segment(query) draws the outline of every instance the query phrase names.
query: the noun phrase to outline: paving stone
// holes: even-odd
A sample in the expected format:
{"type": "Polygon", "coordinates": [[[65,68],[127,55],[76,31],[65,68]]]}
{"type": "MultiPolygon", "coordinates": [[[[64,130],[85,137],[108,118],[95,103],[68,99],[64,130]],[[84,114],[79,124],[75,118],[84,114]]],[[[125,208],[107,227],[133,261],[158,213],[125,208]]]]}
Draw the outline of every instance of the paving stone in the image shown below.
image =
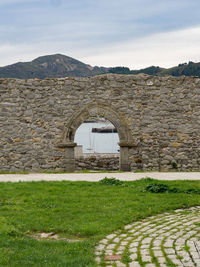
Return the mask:
{"type": "Polygon", "coordinates": [[[151,262],[152,258],[151,260],[151,256],[145,255],[142,254],[142,261],[145,262],[151,262]]]}
{"type": "Polygon", "coordinates": [[[122,256],[120,255],[105,255],[104,260],[109,261],[118,261],[122,259],[122,256]]]}
{"type": "Polygon", "coordinates": [[[187,258],[181,258],[180,261],[184,264],[192,261],[193,263],[193,260],[189,257],[185,257],[187,258]]]}
{"type": "Polygon", "coordinates": [[[101,258],[100,257],[96,257],[95,259],[97,263],[100,263],[101,262],[101,258]]]}
{"type": "Polygon", "coordinates": [[[106,249],[111,250],[115,248],[116,244],[109,244],[106,249]]]}
{"type": "Polygon", "coordinates": [[[155,231],[155,229],[150,229],[145,232],[148,234],[149,234],[155,231]]]}
{"type": "Polygon", "coordinates": [[[177,259],[173,259],[173,263],[179,265],[177,266],[181,266],[182,265],[181,261],[177,259]]]}
{"type": "Polygon", "coordinates": [[[169,248],[165,248],[165,252],[168,254],[175,254],[175,253],[174,249],[169,248]]]}
{"type": "Polygon", "coordinates": [[[129,254],[131,255],[129,256],[131,260],[135,260],[137,257],[137,253],[131,253],[133,254],[129,254]]]}
{"type": "Polygon", "coordinates": [[[100,241],[100,245],[106,245],[108,241],[107,239],[104,239],[100,241]]]}
{"type": "Polygon", "coordinates": [[[108,255],[112,255],[113,253],[113,251],[111,250],[107,250],[104,252],[108,255]]]}
{"type": "Polygon", "coordinates": [[[118,243],[119,243],[120,239],[121,238],[116,237],[118,238],[116,238],[111,242],[118,243]]]}
{"type": "Polygon", "coordinates": [[[122,241],[121,244],[123,246],[125,246],[129,243],[126,241],[122,241]]]}
{"type": "Polygon", "coordinates": [[[138,244],[140,243],[136,242],[132,242],[130,246],[131,247],[138,247],[138,244]]]}
{"type": "Polygon", "coordinates": [[[164,243],[164,247],[172,247],[173,245],[174,240],[168,240],[164,243]]]}
{"type": "Polygon", "coordinates": [[[141,249],[140,251],[141,255],[149,255],[150,253],[151,252],[147,249],[141,249]]]}
{"type": "Polygon", "coordinates": [[[146,238],[142,240],[142,244],[149,244],[151,242],[152,238],[146,238]]]}
{"type": "Polygon", "coordinates": [[[136,252],[137,252],[137,248],[135,247],[131,248],[129,250],[131,253],[136,252]]]}
{"type": "Polygon", "coordinates": [[[135,233],[137,231],[134,229],[129,230],[130,233],[135,233]]]}
{"type": "MultiPolygon", "coordinates": [[[[152,248],[155,257],[159,263],[161,267],[166,267],[166,260],[161,249],[161,243],[168,258],[179,267],[183,266],[187,267],[194,266],[200,266],[200,257],[198,251],[200,248],[200,242],[197,237],[199,236],[200,227],[193,222],[200,222],[200,207],[193,209],[188,209],[188,214],[183,210],[174,212],[176,213],[172,215],[166,213],[158,216],[153,216],[148,220],[153,220],[153,222],[146,220],[141,221],[138,226],[135,222],[133,225],[129,224],[124,228],[123,233],[118,232],[107,236],[107,238],[100,241],[99,246],[96,247],[96,260],[100,265],[100,257],[97,255],[112,256],[114,247],[119,244],[116,254],[122,254],[125,249],[128,249],[132,262],[129,263],[129,267],[138,267],[141,265],[136,261],[137,257],[137,250],[140,249],[141,257],[142,261],[146,263],[145,267],[151,267],[156,266],[152,263],[152,259],[150,255],[150,245],[154,240],[152,248]],[[191,254],[184,250],[185,242],[186,242],[191,254]],[[105,253],[103,252],[108,241],[112,243],[107,246],[105,253]],[[183,259],[179,260],[176,255],[183,257],[183,259]],[[160,222],[160,225],[155,225],[155,221],[160,222]],[[148,233],[148,237],[144,236],[148,233]],[[191,259],[190,254],[194,260],[191,259]],[[128,231],[125,234],[124,231],[128,231]]],[[[117,266],[127,266],[119,260],[110,260],[106,262],[106,267],[113,263],[117,266]]]]}
{"type": "Polygon", "coordinates": [[[162,251],[153,251],[153,252],[155,256],[159,256],[162,257],[163,255],[162,251]]]}
{"type": "Polygon", "coordinates": [[[190,252],[193,258],[199,258],[200,256],[198,252],[190,252]]]}
{"type": "Polygon", "coordinates": [[[126,264],[124,264],[120,262],[116,262],[117,267],[126,267],[126,264]]]}
{"type": "Polygon", "coordinates": [[[184,262],[184,267],[194,267],[195,266],[193,262],[191,261],[189,262],[184,262]]]}
{"type": "Polygon", "coordinates": [[[104,250],[105,246],[104,245],[100,245],[95,248],[97,249],[95,250],[100,251],[104,250]]]}
{"type": "Polygon", "coordinates": [[[160,264],[161,262],[161,264],[166,262],[166,261],[165,257],[161,256],[163,257],[158,256],[157,259],[160,264]]]}
{"type": "Polygon", "coordinates": [[[149,248],[149,244],[145,244],[140,246],[142,250],[143,249],[149,248]]]}
{"type": "Polygon", "coordinates": [[[141,265],[137,262],[131,262],[133,263],[129,263],[129,267],[141,267],[141,265]]]}
{"type": "Polygon", "coordinates": [[[108,239],[112,239],[117,236],[116,235],[116,234],[111,234],[106,237],[108,239]]]}
{"type": "Polygon", "coordinates": [[[131,225],[127,225],[123,228],[126,230],[127,230],[133,227],[132,223],[131,225]]]}
{"type": "Polygon", "coordinates": [[[134,239],[131,237],[128,237],[124,240],[127,241],[134,239]]]}
{"type": "Polygon", "coordinates": [[[123,246],[119,246],[117,249],[117,250],[122,251],[126,248],[123,246]]]}
{"type": "Polygon", "coordinates": [[[161,244],[161,240],[154,240],[153,243],[154,246],[160,246],[161,244]]]}

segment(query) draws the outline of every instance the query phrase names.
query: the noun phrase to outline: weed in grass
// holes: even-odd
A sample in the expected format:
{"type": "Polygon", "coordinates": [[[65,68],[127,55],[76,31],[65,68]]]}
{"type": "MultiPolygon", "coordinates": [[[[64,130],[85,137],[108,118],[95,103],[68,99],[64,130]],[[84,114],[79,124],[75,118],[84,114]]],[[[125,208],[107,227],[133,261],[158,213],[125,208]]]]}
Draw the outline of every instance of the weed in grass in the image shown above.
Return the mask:
{"type": "Polygon", "coordinates": [[[139,180],[142,182],[148,183],[151,182],[156,181],[156,179],[150,177],[146,177],[139,180]]]}
{"type": "Polygon", "coordinates": [[[0,236],[5,235],[12,236],[16,236],[18,232],[16,228],[7,221],[5,217],[0,217],[0,236]]]}
{"type": "Polygon", "coordinates": [[[126,250],[125,250],[122,256],[122,262],[126,264],[127,263],[132,262],[131,258],[130,257],[130,252],[126,250]]]}
{"type": "Polygon", "coordinates": [[[165,192],[169,190],[168,186],[164,184],[160,184],[152,183],[150,184],[148,184],[145,189],[147,192],[156,193],[161,193],[165,192]]]}
{"type": "Polygon", "coordinates": [[[182,260],[183,258],[183,256],[179,255],[178,255],[175,257],[179,260],[182,260]]]}
{"type": "Polygon", "coordinates": [[[157,183],[153,182],[155,183],[151,183],[146,186],[145,189],[146,192],[157,193],[177,193],[194,194],[200,194],[200,189],[190,188],[185,190],[181,190],[181,189],[175,187],[171,188],[166,184],[162,183],[157,183]]]}
{"type": "Polygon", "coordinates": [[[99,183],[105,185],[120,186],[124,185],[125,184],[121,181],[115,178],[109,178],[105,177],[105,178],[99,181],[99,183]]]}
{"type": "Polygon", "coordinates": [[[135,187],[129,183],[127,183],[115,178],[108,178],[106,177],[104,178],[98,182],[103,185],[114,186],[119,186],[133,188],[135,187]]]}
{"type": "Polygon", "coordinates": [[[183,192],[187,194],[200,194],[200,190],[198,189],[191,188],[183,191],[183,192]]]}

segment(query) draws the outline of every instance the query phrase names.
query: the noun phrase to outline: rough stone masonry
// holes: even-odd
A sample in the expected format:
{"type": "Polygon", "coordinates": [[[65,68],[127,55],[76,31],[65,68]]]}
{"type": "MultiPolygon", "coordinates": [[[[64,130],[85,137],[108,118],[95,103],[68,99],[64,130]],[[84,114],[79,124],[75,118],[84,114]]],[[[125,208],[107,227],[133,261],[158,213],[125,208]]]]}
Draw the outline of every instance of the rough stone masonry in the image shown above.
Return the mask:
{"type": "Polygon", "coordinates": [[[20,171],[29,170],[33,171],[52,170],[58,170],[73,171],[75,167],[74,150],[74,136],[78,127],[91,116],[97,116],[106,118],[117,128],[120,142],[120,169],[125,171],[130,170],[176,170],[190,171],[199,170],[200,156],[200,79],[196,77],[175,77],[169,76],[159,77],[144,75],[122,75],[107,74],[88,78],[77,78],[47,79],[43,80],[33,79],[28,80],[12,79],[0,79],[0,170],[20,171]]]}

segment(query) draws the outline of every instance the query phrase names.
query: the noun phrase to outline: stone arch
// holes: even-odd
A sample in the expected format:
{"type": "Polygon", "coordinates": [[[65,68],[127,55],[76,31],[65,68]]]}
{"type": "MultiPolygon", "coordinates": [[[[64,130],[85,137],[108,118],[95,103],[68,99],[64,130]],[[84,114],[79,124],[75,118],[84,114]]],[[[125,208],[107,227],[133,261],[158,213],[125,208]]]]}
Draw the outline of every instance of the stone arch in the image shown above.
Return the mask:
{"type": "Polygon", "coordinates": [[[75,133],[79,126],[86,120],[91,116],[102,117],[108,120],[117,128],[119,136],[120,141],[127,141],[131,138],[130,137],[129,131],[127,126],[125,123],[125,119],[122,118],[115,109],[105,105],[99,104],[91,104],[76,112],[65,126],[65,136],[66,140],[74,142],[75,133]]]}
{"type": "Polygon", "coordinates": [[[133,146],[131,140],[131,132],[126,122],[125,116],[119,113],[114,107],[99,103],[92,103],[87,105],[74,114],[66,123],[64,128],[63,137],[60,146],[66,149],[66,162],[68,171],[74,171],[74,147],[77,145],[74,143],[74,139],[76,131],[81,124],[91,116],[102,117],[110,121],[116,128],[118,132],[120,143],[119,141],[120,151],[120,170],[126,171],[130,171],[129,156],[129,148],[133,146]]]}

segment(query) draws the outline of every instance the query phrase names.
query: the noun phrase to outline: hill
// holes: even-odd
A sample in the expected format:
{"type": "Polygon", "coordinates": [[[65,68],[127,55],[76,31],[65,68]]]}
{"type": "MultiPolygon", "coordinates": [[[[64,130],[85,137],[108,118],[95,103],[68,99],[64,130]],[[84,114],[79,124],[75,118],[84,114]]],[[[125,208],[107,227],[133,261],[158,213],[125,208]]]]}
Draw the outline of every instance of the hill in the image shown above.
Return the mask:
{"type": "Polygon", "coordinates": [[[37,58],[30,62],[21,62],[3,67],[0,67],[0,78],[18,78],[22,79],[37,78],[41,79],[48,78],[57,78],[75,76],[84,77],[97,75],[106,73],[127,74],[136,74],[143,73],[151,75],[166,75],[179,76],[183,75],[188,76],[200,76],[200,62],[196,63],[192,62],[180,64],[172,68],[161,68],[157,66],[150,66],[150,67],[138,70],[131,70],[127,67],[122,67],[122,66],[110,68],[100,67],[93,67],[77,60],[73,58],[60,54],[56,54],[52,55],[42,56],[37,58]]]}
{"type": "Polygon", "coordinates": [[[124,67],[120,67],[110,68],[109,71],[110,73],[127,74],[137,74],[142,73],[158,76],[156,75],[162,76],[166,75],[179,76],[183,75],[188,76],[199,76],[200,78],[200,62],[198,63],[191,62],[187,63],[179,64],[178,66],[170,68],[161,68],[157,66],[153,66],[146,68],[138,70],[131,70],[128,68],[124,67]]]}
{"type": "Polygon", "coordinates": [[[59,54],[50,55],[39,57],[30,62],[21,62],[3,67],[0,67],[0,78],[18,78],[22,79],[37,78],[41,79],[48,78],[57,78],[73,76],[79,76],[83,77],[88,76],[92,76],[108,72],[107,68],[101,67],[94,67],[85,64],[77,60],[70,57],[59,54]]]}

